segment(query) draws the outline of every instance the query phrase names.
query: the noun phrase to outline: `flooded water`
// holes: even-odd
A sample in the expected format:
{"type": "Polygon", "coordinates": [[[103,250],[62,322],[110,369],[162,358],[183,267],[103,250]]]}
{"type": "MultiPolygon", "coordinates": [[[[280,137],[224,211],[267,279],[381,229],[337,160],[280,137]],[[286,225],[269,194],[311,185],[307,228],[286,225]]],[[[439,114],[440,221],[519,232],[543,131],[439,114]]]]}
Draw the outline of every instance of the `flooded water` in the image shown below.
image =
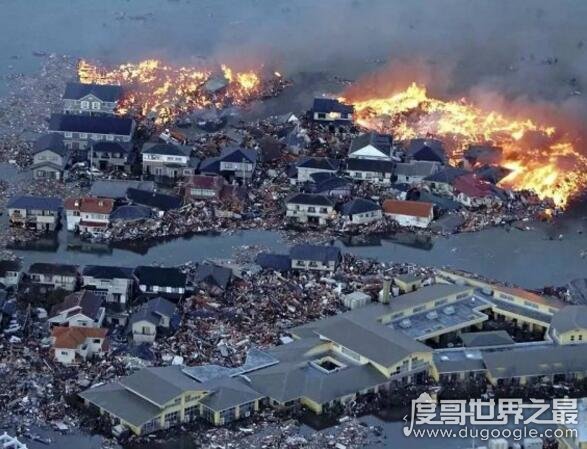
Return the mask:
{"type": "MultiPolygon", "coordinates": [[[[556,226],[539,223],[530,225],[532,229],[524,232],[513,227],[509,232],[502,228],[493,228],[480,232],[455,235],[448,238],[440,237],[429,240],[408,235],[402,235],[392,239],[375,239],[357,246],[339,241],[335,244],[346,252],[387,262],[407,262],[436,267],[446,266],[475,272],[497,280],[510,282],[529,288],[538,288],[548,285],[562,285],[573,279],[587,276],[587,260],[582,255],[587,249],[587,232],[583,232],[583,219],[563,220],[556,226]]],[[[191,261],[199,261],[210,258],[230,258],[237,248],[247,245],[256,245],[278,252],[287,252],[288,244],[279,233],[267,231],[242,231],[219,235],[197,235],[169,240],[151,245],[143,243],[112,248],[106,245],[82,243],[62,229],[58,236],[48,237],[15,252],[27,265],[33,262],[59,262],[79,265],[94,264],[135,266],[142,264],[178,265],[191,261]]]]}

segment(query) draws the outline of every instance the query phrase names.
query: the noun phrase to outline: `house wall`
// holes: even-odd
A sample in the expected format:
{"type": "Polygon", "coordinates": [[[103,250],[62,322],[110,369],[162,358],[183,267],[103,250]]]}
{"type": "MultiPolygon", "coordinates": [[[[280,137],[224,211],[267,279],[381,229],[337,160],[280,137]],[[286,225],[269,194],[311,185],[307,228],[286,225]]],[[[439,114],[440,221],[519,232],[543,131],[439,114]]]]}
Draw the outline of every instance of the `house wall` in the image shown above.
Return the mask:
{"type": "Polygon", "coordinates": [[[578,329],[570,331],[561,334],[555,333],[553,335],[559,344],[570,344],[583,343],[587,343],[587,329],[578,329]]]}
{"type": "Polygon", "coordinates": [[[83,286],[91,286],[96,288],[96,294],[104,296],[105,301],[113,303],[126,304],[130,298],[132,292],[133,280],[131,279],[120,278],[108,279],[99,279],[89,276],[83,276],[83,286]]]}
{"type": "Polygon", "coordinates": [[[344,171],[348,176],[354,180],[361,181],[366,181],[379,184],[386,185],[390,185],[392,173],[378,172],[363,171],[349,170],[344,171]]]}
{"type": "Polygon", "coordinates": [[[220,161],[220,171],[228,171],[233,172],[235,177],[243,177],[248,178],[252,177],[255,167],[252,163],[248,162],[228,162],[220,161]]]}
{"type": "Polygon", "coordinates": [[[148,342],[146,343],[151,343],[155,341],[157,332],[156,327],[153,323],[145,320],[134,322],[132,326],[132,331],[133,341],[137,343],[148,342]]]}
{"type": "Polygon", "coordinates": [[[75,359],[76,353],[74,349],[66,348],[54,348],[55,360],[60,363],[65,364],[70,364],[74,363],[75,359]]]}
{"type": "Polygon", "coordinates": [[[327,220],[334,218],[334,208],[331,206],[315,206],[302,204],[288,203],[286,207],[286,217],[292,218],[301,223],[306,223],[309,221],[309,217],[317,217],[319,224],[326,224],[327,220]]]}
{"type": "Polygon", "coordinates": [[[61,288],[68,291],[74,291],[77,283],[77,278],[73,276],[52,275],[48,275],[35,273],[30,273],[30,276],[33,282],[33,283],[51,285],[55,288],[61,288]]]}
{"type": "Polygon", "coordinates": [[[327,112],[313,111],[313,119],[316,121],[328,122],[341,121],[348,121],[348,122],[352,121],[352,114],[342,114],[338,112],[333,112],[325,113],[327,112]]]}
{"type": "Polygon", "coordinates": [[[46,165],[47,166],[40,166],[33,169],[33,174],[34,178],[39,179],[50,179],[61,180],[63,176],[62,171],[50,166],[46,165]]]}
{"type": "Polygon", "coordinates": [[[18,285],[21,275],[21,273],[16,271],[7,271],[3,277],[0,277],[0,283],[4,284],[7,287],[14,286],[18,285]]]}
{"type": "Polygon", "coordinates": [[[346,217],[347,222],[354,224],[361,224],[368,223],[382,219],[382,210],[375,210],[377,211],[363,212],[365,213],[351,215],[346,217]]]}
{"type": "Polygon", "coordinates": [[[117,104],[116,102],[107,102],[99,99],[92,95],[89,95],[78,100],[68,99],[63,100],[64,103],[63,110],[65,114],[74,114],[97,115],[109,115],[114,114],[114,110],[117,104]]]}
{"type": "Polygon", "coordinates": [[[180,295],[185,293],[185,288],[183,287],[176,288],[163,286],[152,286],[144,284],[140,284],[139,289],[144,293],[161,293],[180,294],[180,295]]]}
{"type": "Polygon", "coordinates": [[[406,227],[410,227],[427,228],[430,224],[432,220],[433,216],[425,217],[419,217],[407,215],[399,214],[395,214],[385,213],[389,216],[394,220],[401,226],[406,227]]]}
{"type": "Polygon", "coordinates": [[[292,259],[291,262],[292,269],[299,269],[319,271],[335,271],[337,264],[334,260],[327,263],[324,263],[320,261],[306,260],[292,259]]]}
{"type": "Polygon", "coordinates": [[[15,226],[33,228],[39,230],[52,231],[56,229],[59,219],[59,211],[41,210],[31,210],[11,208],[7,210],[10,218],[10,224],[15,226]]]}

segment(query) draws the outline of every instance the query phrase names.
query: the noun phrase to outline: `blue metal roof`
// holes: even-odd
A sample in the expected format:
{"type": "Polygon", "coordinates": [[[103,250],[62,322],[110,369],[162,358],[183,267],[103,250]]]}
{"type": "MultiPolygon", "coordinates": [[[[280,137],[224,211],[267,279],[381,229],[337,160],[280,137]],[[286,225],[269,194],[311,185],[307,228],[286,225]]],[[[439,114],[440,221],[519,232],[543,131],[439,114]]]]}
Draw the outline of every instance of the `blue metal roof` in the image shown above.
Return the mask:
{"type": "Polygon", "coordinates": [[[105,134],[129,136],[132,132],[133,128],[133,120],[130,118],[123,118],[108,116],[101,116],[52,114],[49,123],[49,128],[51,131],[64,132],[75,132],[92,134],[105,134]]]}
{"type": "Polygon", "coordinates": [[[62,206],[62,201],[60,198],[52,197],[23,196],[22,196],[17,196],[10,200],[7,206],[8,209],[47,210],[58,211],[62,206]]]}

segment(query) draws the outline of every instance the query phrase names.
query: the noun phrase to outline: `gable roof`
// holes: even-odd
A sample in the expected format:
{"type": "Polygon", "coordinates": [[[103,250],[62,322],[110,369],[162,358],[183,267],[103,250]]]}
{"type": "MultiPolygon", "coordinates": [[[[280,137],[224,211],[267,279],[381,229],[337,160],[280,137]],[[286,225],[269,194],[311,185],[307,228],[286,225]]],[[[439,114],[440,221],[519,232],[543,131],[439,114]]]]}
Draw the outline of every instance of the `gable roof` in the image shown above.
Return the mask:
{"type": "Polygon", "coordinates": [[[452,184],[457,177],[470,173],[469,171],[463,169],[452,167],[445,167],[432,175],[425,178],[424,180],[426,181],[444,183],[448,184],[452,184]]]}
{"type": "Polygon", "coordinates": [[[187,187],[204,189],[217,190],[219,191],[225,183],[225,179],[221,176],[201,175],[191,175],[186,181],[186,185],[187,187]]]}
{"type": "Polygon", "coordinates": [[[339,167],[339,161],[332,159],[328,158],[314,157],[308,157],[300,160],[296,167],[316,169],[331,171],[337,171],[339,167]]]}
{"type": "Polygon", "coordinates": [[[89,318],[96,320],[99,318],[99,312],[104,300],[102,296],[98,296],[89,290],[81,290],[67,295],[62,302],[52,307],[51,312],[51,316],[55,316],[64,311],[75,308],[79,308],[80,312],[89,318]]]}
{"type": "Polygon", "coordinates": [[[383,203],[383,211],[387,214],[392,214],[412,216],[425,218],[430,216],[433,211],[433,204],[431,203],[420,201],[407,201],[387,199],[383,203]]]}
{"type": "Polygon", "coordinates": [[[283,254],[264,253],[262,252],[257,255],[255,259],[255,263],[259,265],[265,269],[272,269],[278,271],[288,271],[291,267],[291,259],[289,255],[283,254]]]}
{"type": "Polygon", "coordinates": [[[490,196],[495,196],[491,184],[485,181],[480,180],[473,174],[467,174],[455,178],[453,182],[453,186],[456,191],[462,193],[467,196],[473,198],[482,198],[490,196]]]}
{"type": "Polygon", "coordinates": [[[56,197],[27,196],[19,196],[11,198],[6,207],[10,209],[43,210],[58,211],[62,206],[62,200],[56,197]]]}
{"type": "Polygon", "coordinates": [[[443,163],[446,161],[446,155],[441,141],[434,139],[415,138],[410,140],[407,151],[408,157],[412,159],[431,161],[437,161],[443,163]]]}
{"type": "Polygon", "coordinates": [[[74,326],[67,327],[61,326],[55,326],[51,332],[52,336],[55,340],[53,346],[56,348],[76,349],[85,342],[87,338],[98,339],[105,339],[107,334],[107,329],[103,328],[78,327],[74,326]]]}
{"type": "Polygon", "coordinates": [[[288,204],[299,204],[310,205],[325,206],[329,206],[333,207],[334,203],[327,197],[323,195],[318,194],[314,194],[298,193],[290,197],[287,201],[288,204]]]}
{"type": "Polygon", "coordinates": [[[92,134],[103,134],[127,136],[131,136],[135,122],[129,118],[123,118],[111,116],[96,116],[69,114],[52,114],[49,123],[49,130],[59,132],[74,132],[92,134]]]}
{"type": "Polygon", "coordinates": [[[145,398],[161,407],[178,396],[187,391],[199,391],[203,390],[201,384],[184,374],[181,366],[172,365],[172,366],[144,368],[129,376],[123,378],[119,381],[122,386],[135,393],[145,398]]]}
{"type": "Polygon", "coordinates": [[[93,184],[89,192],[90,196],[118,199],[125,199],[129,188],[133,188],[151,192],[155,190],[155,185],[153,181],[125,180],[96,180],[93,184]]]}
{"type": "Polygon", "coordinates": [[[347,105],[341,102],[336,99],[322,98],[315,98],[313,102],[312,111],[315,112],[326,112],[324,113],[334,112],[352,114],[354,111],[354,107],[351,105],[347,105]]]}
{"type": "Polygon", "coordinates": [[[65,157],[70,151],[65,147],[64,142],[63,136],[59,134],[53,133],[47,133],[39,137],[35,142],[33,146],[33,154],[36,154],[46,150],[49,150],[57,154],[62,157],[65,157]]]}
{"type": "Polygon", "coordinates": [[[130,325],[138,321],[146,320],[157,326],[159,325],[161,316],[171,318],[175,315],[177,308],[175,304],[168,300],[162,297],[156,297],[144,304],[135,312],[131,316],[129,320],[130,325]]]}
{"type": "Polygon", "coordinates": [[[351,200],[343,205],[342,210],[343,215],[351,215],[374,211],[381,210],[381,206],[373,201],[366,199],[360,198],[351,200]]]}
{"type": "Polygon", "coordinates": [[[587,329],[587,305],[567,305],[554,314],[550,323],[550,328],[555,330],[560,334],[570,331],[587,329]]]}
{"type": "Polygon", "coordinates": [[[350,155],[368,146],[372,146],[387,156],[391,156],[392,146],[392,137],[389,135],[381,134],[373,132],[369,132],[358,136],[353,139],[350,146],[349,153],[350,155]]]}
{"type": "Polygon", "coordinates": [[[258,392],[249,387],[245,381],[237,377],[232,378],[226,378],[210,381],[204,384],[205,388],[211,392],[201,400],[202,404],[212,410],[217,411],[221,411],[262,398],[264,394],[258,392]]]}
{"type": "Polygon", "coordinates": [[[122,96],[122,87],[118,85],[94,84],[86,84],[75,82],[68,82],[66,85],[65,91],[63,95],[63,99],[80,100],[88,95],[92,95],[101,100],[107,102],[115,102],[120,100],[122,96]]]}
{"type": "Polygon", "coordinates": [[[438,166],[437,162],[431,161],[425,161],[411,160],[413,161],[402,163],[404,162],[396,163],[395,166],[395,174],[399,175],[408,176],[416,176],[423,177],[430,176],[435,173],[438,166]]]}
{"type": "Polygon", "coordinates": [[[334,246],[302,244],[293,246],[290,250],[290,256],[292,259],[303,260],[313,260],[327,263],[331,261],[336,261],[341,257],[340,249],[334,246]]]}
{"type": "Polygon", "coordinates": [[[202,282],[215,285],[225,290],[230,280],[232,274],[232,270],[209,263],[202,263],[197,266],[193,276],[193,282],[197,284],[202,282]]]}
{"type": "Polygon", "coordinates": [[[227,162],[242,163],[244,160],[250,163],[255,164],[257,161],[257,152],[252,149],[237,147],[227,147],[223,148],[219,157],[221,162],[227,162]]]}
{"type": "Polygon", "coordinates": [[[181,287],[185,287],[186,283],[186,275],[177,268],[173,267],[138,266],[135,270],[135,274],[141,284],[158,286],[181,287]]]}
{"type": "Polygon", "coordinates": [[[0,277],[4,277],[5,274],[9,271],[17,272],[21,270],[22,269],[22,265],[20,261],[18,260],[13,260],[3,259],[5,260],[0,260],[0,277]]]}
{"type": "Polygon", "coordinates": [[[461,333],[460,337],[465,347],[476,347],[497,346],[514,344],[515,342],[509,334],[504,330],[498,330],[494,331],[490,331],[461,333]]]}
{"type": "Polygon", "coordinates": [[[126,194],[128,199],[134,203],[147,206],[164,211],[180,208],[182,201],[181,197],[153,192],[149,192],[144,190],[132,188],[128,188],[126,194]]]}

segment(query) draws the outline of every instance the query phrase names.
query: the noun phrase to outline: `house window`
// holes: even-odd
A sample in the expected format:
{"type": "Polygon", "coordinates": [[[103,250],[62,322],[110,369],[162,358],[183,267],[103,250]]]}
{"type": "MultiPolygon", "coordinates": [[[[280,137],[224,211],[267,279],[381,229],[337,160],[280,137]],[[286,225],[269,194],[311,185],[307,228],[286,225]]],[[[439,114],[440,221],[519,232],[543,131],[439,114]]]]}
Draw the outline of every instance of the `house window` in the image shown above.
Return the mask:
{"type": "Polygon", "coordinates": [[[87,133],[80,133],[79,136],[80,139],[87,139],[88,136],[87,133]]]}
{"type": "Polygon", "coordinates": [[[72,132],[65,132],[64,134],[66,138],[72,138],[72,132]]]}
{"type": "Polygon", "coordinates": [[[81,101],[81,109],[89,109],[89,101],[81,101]]]}
{"type": "Polygon", "coordinates": [[[179,415],[180,415],[179,411],[177,411],[166,414],[164,418],[165,423],[167,426],[171,426],[179,422],[179,415]]]}
{"type": "Polygon", "coordinates": [[[92,102],[92,109],[95,110],[99,110],[100,108],[100,102],[92,102]]]}
{"type": "Polygon", "coordinates": [[[317,116],[319,119],[324,119],[326,118],[326,114],[324,113],[318,113],[317,116]]]}

